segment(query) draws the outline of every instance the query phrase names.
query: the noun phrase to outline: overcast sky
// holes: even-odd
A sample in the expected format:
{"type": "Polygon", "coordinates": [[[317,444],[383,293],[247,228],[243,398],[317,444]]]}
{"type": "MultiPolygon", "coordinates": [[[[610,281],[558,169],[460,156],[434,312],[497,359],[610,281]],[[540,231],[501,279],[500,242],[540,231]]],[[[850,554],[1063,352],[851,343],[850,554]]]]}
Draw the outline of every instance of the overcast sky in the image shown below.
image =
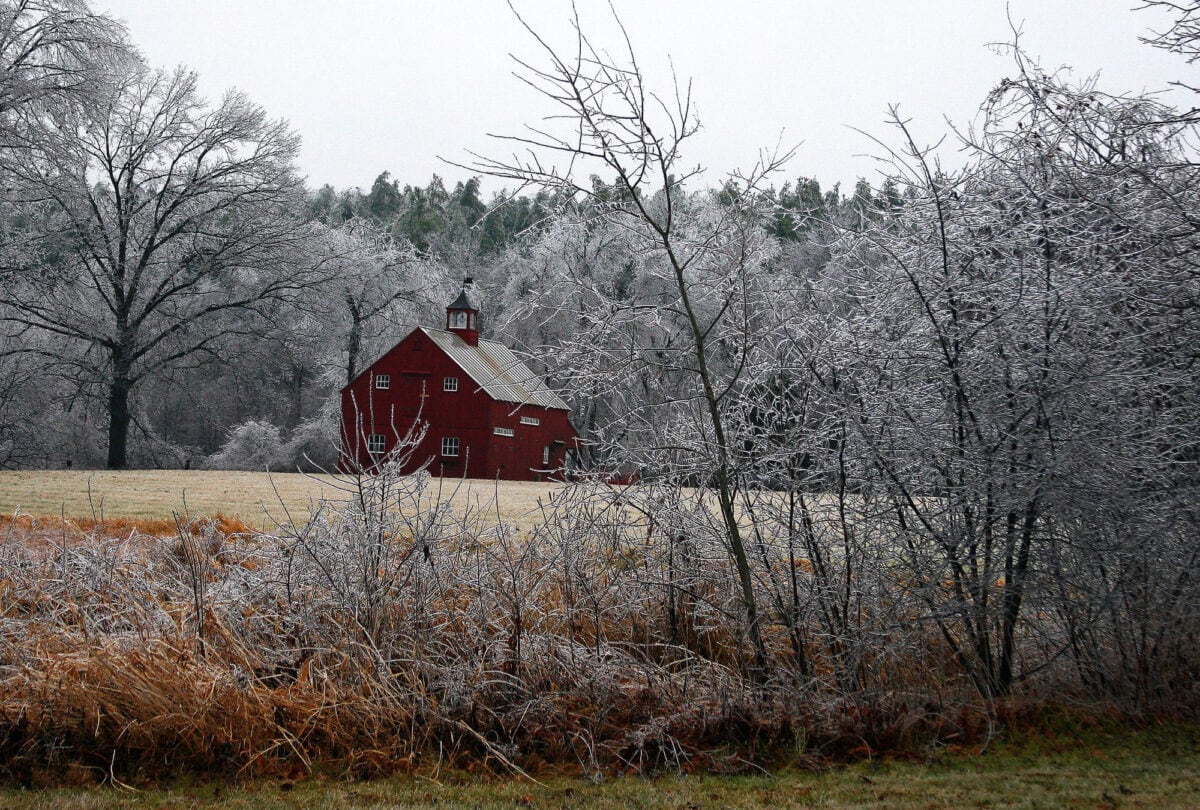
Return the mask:
{"type": "MultiPolygon", "coordinates": [[[[690,79],[703,127],[685,158],[708,167],[706,182],[715,185],[726,171],[752,165],[761,147],[799,145],[786,176],[812,176],[847,190],[860,175],[878,182],[879,165],[866,155],[882,151],[856,128],[894,144],[894,136],[884,122],[888,105],[898,103],[920,138],[931,142],[947,131],[944,119],[969,124],[988,90],[1012,68],[1012,60],[988,44],[1012,40],[1009,17],[1021,28],[1024,48],[1048,67],[1069,66],[1080,81],[1099,71],[1101,89],[1113,92],[1157,91],[1173,80],[1195,80],[1197,68],[1137,41],[1167,20],[1158,12],[1133,10],[1135,0],[613,0],[653,90],[671,93],[669,56],[680,79],[690,79]]],[[[515,134],[551,109],[513,76],[513,55],[541,64],[539,49],[500,0],[96,0],[93,7],[125,21],[136,44],[154,66],[187,65],[199,72],[203,91],[214,100],[230,87],[239,87],[276,117],[283,117],[304,137],[300,165],[311,186],[364,187],[385,169],[403,183],[424,184],[436,172],[450,184],[469,175],[438,160],[468,161],[467,149],[499,156],[506,151],[486,133],[515,134]]],[[[568,0],[513,0],[523,17],[552,41],[569,47],[568,0]]],[[[584,28],[613,51],[619,49],[604,1],[577,0],[584,28]]],[[[1192,105],[1191,97],[1177,92],[1174,103],[1192,105]]]]}

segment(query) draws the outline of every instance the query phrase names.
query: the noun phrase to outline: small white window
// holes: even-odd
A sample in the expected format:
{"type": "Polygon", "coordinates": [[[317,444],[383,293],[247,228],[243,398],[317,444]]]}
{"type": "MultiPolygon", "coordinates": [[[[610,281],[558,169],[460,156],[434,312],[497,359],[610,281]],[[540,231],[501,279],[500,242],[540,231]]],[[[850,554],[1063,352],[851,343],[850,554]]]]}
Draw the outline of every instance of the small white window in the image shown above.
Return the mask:
{"type": "Polygon", "coordinates": [[[443,437],[441,447],[441,455],[447,457],[458,457],[460,448],[460,439],[456,437],[443,437]]]}
{"type": "Polygon", "coordinates": [[[500,436],[513,437],[515,434],[513,429],[504,427],[494,427],[494,434],[500,436]]]}
{"type": "Polygon", "coordinates": [[[451,311],[449,319],[450,323],[450,328],[455,329],[467,329],[467,312],[459,310],[451,311]]]}
{"type": "Polygon", "coordinates": [[[368,452],[372,454],[381,454],[385,452],[386,446],[386,437],[382,434],[370,434],[368,438],[368,452]]]}
{"type": "Polygon", "coordinates": [[[443,383],[443,390],[446,392],[456,392],[458,389],[458,377],[445,377],[443,383]]]}
{"type": "Polygon", "coordinates": [[[386,374],[378,374],[375,378],[375,388],[383,390],[390,389],[390,375],[386,374]]]}
{"type": "Polygon", "coordinates": [[[526,416],[522,416],[520,419],[520,424],[525,425],[536,426],[540,425],[540,419],[533,417],[526,416]]]}
{"type": "Polygon", "coordinates": [[[542,463],[543,467],[547,467],[550,462],[550,456],[551,448],[548,446],[544,446],[542,456],[542,463]]]}

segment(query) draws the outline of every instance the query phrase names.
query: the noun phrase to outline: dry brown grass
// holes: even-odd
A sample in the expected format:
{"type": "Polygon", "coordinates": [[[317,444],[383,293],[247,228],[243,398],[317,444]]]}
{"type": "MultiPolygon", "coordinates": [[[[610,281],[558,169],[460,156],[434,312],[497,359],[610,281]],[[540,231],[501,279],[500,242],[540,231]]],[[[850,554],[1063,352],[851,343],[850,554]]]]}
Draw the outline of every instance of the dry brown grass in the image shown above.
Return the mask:
{"type": "MultiPolygon", "coordinates": [[[[219,522],[188,527],[177,536],[151,536],[105,524],[86,534],[67,522],[16,519],[0,537],[0,781],[69,781],[77,770],[113,781],[186,771],[289,776],[323,768],[347,775],[380,775],[433,765],[498,771],[562,769],[588,774],[749,769],[821,749],[823,757],[870,752],[971,731],[955,721],[931,720],[913,707],[919,684],[863,705],[805,685],[802,696],[785,680],[759,691],[745,678],[747,655],[729,611],[731,574],[724,555],[697,551],[687,565],[687,598],[674,602],[674,619],[666,620],[666,546],[652,541],[634,509],[610,508],[601,490],[581,489],[526,519],[525,531],[491,525],[496,512],[460,518],[434,503],[421,521],[369,504],[270,535],[229,535],[219,522]]],[[[785,672],[786,638],[771,639],[771,657],[785,672]]],[[[389,504],[403,503],[405,481],[396,481],[389,504]]]]}
{"type": "MultiPolygon", "coordinates": [[[[403,477],[367,479],[354,502],[304,522],[310,501],[342,495],[329,480],[218,473],[105,473],[136,518],[73,518],[16,517],[0,525],[0,779],[32,785],[88,778],[112,782],[186,772],[258,775],[437,773],[442,767],[495,772],[565,770],[597,778],[611,774],[751,770],[791,763],[810,765],[895,752],[918,757],[945,747],[987,743],[1017,712],[980,701],[936,630],[920,622],[922,608],[894,590],[890,569],[859,571],[853,581],[865,592],[885,594],[863,605],[871,614],[829,644],[813,611],[799,617],[790,635],[778,609],[763,631],[771,680],[757,679],[740,616],[735,572],[705,505],[682,495],[661,505],[604,487],[569,487],[541,511],[533,508],[555,485],[468,483],[438,492],[438,482],[403,477]],[[266,522],[289,510],[295,520],[259,534],[238,515],[179,524],[163,517],[183,479],[221,485],[240,478],[276,498],[278,513],[269,513],[265,495],[226,502],[212,513],[246,510],[266,522]],[[173,484],[138,487],[142,476],[172,478],[173,484]],[[283,483],[315,487],[288,496],[283,483]]],[[[764,546],[758,581],[763,605],[784,561],[811,588],[814,563],[778,556],[764,546]]],[[[25,474],[24,486],[64,476],[86,492],[89,473],[25,474]]]]}
{"type": "MultiPolygon", "coordinates": [[[[159,534],[174,531],[173,514],[226,515],[253,527],[271,529],[289,515],[300,520],[318,500],[345,501],[346,493],[335,477],[280,473],[219,471],[149,470],[139,471],[25,470],[0,472],[0,514],[10,516],[17,514],[64,517],[87,530],[98,520],[133,519],[163,522],[160,531],[151,526],[138,526],[140,531],[159,534]]],[[[562,486],[552,483],[469,481],[446,480],[445,487],[456,507],[481,506],[496,500],[501,520],[521,525],[536,508],[537,502],[562,486]]]]}
{"type": "Polygon", "coordinates": [[[218,513],[210,517],[199,517],[186,523],[181,520],[122,517],[98,519],[92,518],[64,518],[60,516],[22,514],[0,514],[0,544],[11,543],[30,549],[57,550],[94,545],[99,540],[122,538],[130,540],[176,536],[183,531],[195,537],[213,530],[221,537],[253,535],[257,531],[239,519],[218,513]]]}

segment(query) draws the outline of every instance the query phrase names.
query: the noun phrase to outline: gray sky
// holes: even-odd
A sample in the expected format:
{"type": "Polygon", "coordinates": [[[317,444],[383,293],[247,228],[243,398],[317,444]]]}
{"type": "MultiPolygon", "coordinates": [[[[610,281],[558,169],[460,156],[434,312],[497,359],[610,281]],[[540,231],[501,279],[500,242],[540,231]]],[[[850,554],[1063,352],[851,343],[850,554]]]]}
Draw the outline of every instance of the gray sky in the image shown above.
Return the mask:
{"type": "MultiPolygon", "coordinates": [[[[1136,0],[638,0],[613,0],[653,90],[671,93],[669,56],[681,81],[690,78],[703,127],[685,158],[708,167],[706,182],[714,185],[731,169],[751,166],[762,147],[800,145],[785,177],[811,176],[847,191],[859,175],[877,182],[879,164],[867,156],[882,151],[856,128],[894,144],[897,140],[884,122],[888,105],[897,102],[921,139],[930,143],[947,131],[945,119],[968,125],[988,90],[1011,69],[1012,60],[988,45],[1012,40],[1009,17],[1021,27],[1023,47],[1046,67],[1070,66],[1079,80],[1100,72],[1100,88],[1111,93],[1165,88],[1171,80],[1195,80],[1196,67],[1138,42],[1138,37],[1167,22],[1161,13],[1135,10],[1136,0]]],[[[300,164],[310,186],[368,187],[379,172],[387,169],[402,183],[425,184],[435,171],[451,184],[468,174],[438,160],[468,161],[467,150],[502,156],[506,150],[486,133],[517,134],[525,123],[537,123],[551,108],[513,76],[512,54],[541,65],[539,49],[500,0],[95,0],[94,7],[126,21],[136,44],[156,67],[186,64],[200,73],[203,91],[214,100],[227,88],[239,87],[276,117],[285,118],[304,137],[300,164]]],[[[568,0],[513,0],[526,20],[554,43],[570,46],[568,0]]],[[[605,2],[577,0],[583,25],[595,41],[620,50],[605,2]]],[[[1175,104],[1192,105],[1189,94],[1175,93],[1175,104]]]]}

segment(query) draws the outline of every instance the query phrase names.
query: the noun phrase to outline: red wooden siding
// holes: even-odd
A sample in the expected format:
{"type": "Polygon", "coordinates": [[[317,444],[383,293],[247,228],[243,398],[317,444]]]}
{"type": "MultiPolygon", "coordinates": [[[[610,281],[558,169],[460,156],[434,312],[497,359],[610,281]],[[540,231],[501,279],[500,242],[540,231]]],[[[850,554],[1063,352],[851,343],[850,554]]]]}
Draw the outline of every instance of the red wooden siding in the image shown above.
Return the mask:
{"type": "Polygon", "coordinates": [[[559,470],[565,465],[567,450],[575,448],[578,439],[565,410],[497,401],[487,394],[419,328],[408,335],[342,390],[343,471],[356,466],[368,470],[377,462],[367,448],[370,434],[383,434],[387,451],[393,450],[419,420],[429,426],[423,440],[419,443],[401,472],[412,473],[427,463],[433,475],[512,480],[542,480],[546,469],[559,470]],[[458,457],[442,457],[442,438],[455,437],[461,442],[458,457]],[[382,374],[390,375],[389,389],[375,389],[375,379],[382,374]],[[443,391],[445,377],[457,377],[458,391],[443,391]],[[495,435],[495,427],[511,429],[513,436],[495,435]],[[542,465],[544,447],[550,447],[550,465],[542,465]],[[539,425],[520,424],[521,416],[539,420],[539,425]]]}

